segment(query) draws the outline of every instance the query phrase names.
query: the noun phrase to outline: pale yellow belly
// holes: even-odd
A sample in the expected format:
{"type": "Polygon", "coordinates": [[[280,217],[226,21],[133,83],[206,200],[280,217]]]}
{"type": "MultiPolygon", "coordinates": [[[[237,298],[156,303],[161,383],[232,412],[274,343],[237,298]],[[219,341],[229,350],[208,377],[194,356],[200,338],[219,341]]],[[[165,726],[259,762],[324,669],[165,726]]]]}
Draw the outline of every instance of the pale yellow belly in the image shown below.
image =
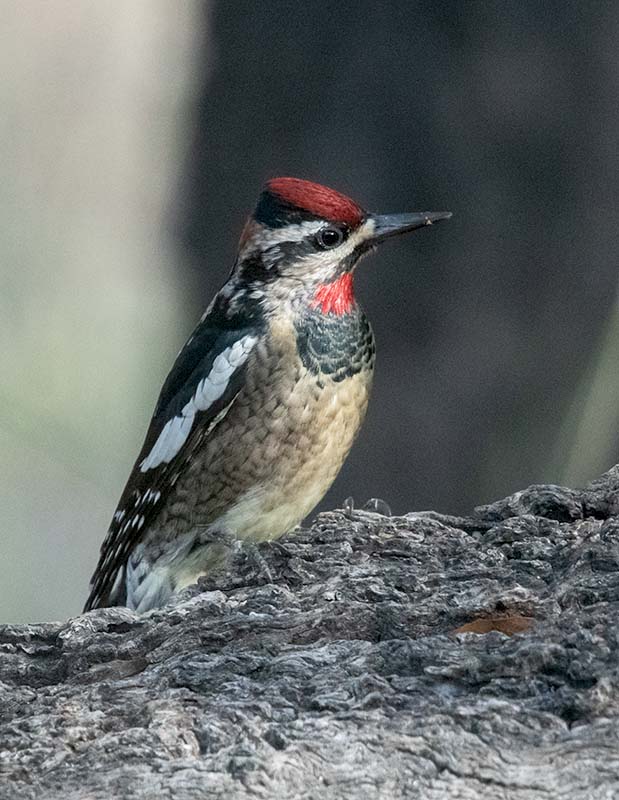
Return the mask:
{"type": "Polygon", "coordinates": [[[270,467],[258,484],[250,488],[220,517],[219,522],[238,538],[260,541],[276,538],[300,523],[320,501],[335,479],[356,437],[366,412],[370,385],[369,373],[360,373],[340,383],[328,382],[317,394],[315,389],[309,390],[303,385],[304,381],[315,383],[317,378],[307,374],[294,393],[303,405],[299,412],[298,427],[290,431],[290,420],[273,418],[267,424],[269,430],[260,451],[269,454],[270,467]]]}

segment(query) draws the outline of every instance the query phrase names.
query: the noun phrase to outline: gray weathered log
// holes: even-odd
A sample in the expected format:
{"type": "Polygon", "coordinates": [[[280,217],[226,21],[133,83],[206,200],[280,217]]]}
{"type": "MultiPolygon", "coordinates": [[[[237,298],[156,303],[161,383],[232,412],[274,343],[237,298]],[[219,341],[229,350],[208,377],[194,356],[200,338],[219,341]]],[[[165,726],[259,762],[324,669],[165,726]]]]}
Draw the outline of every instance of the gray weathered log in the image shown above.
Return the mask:
{"type": "Polygon", "coordinates": [[[614,469],[583,491],[539,485],[477,510],[470,518],[459,518],[428,512],[392,518],[369,512],[331,512],[319,516],[312,527],[260,548],[273,579],[244,551],[235,555],[231,572],[203,581],[202,590],[188,589],[178,605],[140,616],[125,609],[100,610],[57,624],[11,625],[0,628],[0,798],[9,799],[211,798],[471,798],[521,800],[536,798],[604,799],[619,797],[619,626],[619,468],[614,469]]]}

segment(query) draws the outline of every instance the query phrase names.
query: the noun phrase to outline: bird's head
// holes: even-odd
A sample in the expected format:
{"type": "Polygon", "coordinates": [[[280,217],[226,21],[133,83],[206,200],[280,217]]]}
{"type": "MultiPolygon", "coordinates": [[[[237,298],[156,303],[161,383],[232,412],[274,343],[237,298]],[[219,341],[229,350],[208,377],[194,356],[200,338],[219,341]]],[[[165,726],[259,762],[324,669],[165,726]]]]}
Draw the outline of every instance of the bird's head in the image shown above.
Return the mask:
{"type": "Polygon", "coordinates": [[[240,240],[238,257],[234,271],[235,279],[255,292],[292,298],[297,302],[306,302],[326,313],[344,314],[353,307],[352,274],[358,260],[387,238],[420,228],[451,216],[450,212],[420,212],[382,215],[367,212],[347,196],[327,187],[297,178],[283,177],[270,180],[263,189],[254,213],[246,225],[240,240]]]}

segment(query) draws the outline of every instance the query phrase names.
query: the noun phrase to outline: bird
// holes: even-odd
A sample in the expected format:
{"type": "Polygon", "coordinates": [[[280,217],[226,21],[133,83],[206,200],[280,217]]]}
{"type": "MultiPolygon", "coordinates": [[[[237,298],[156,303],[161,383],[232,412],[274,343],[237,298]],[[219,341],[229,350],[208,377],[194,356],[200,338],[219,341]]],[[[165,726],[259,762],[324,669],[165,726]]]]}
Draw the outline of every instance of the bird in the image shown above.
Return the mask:
{"type": "Polygon", "coordinates": [[[254,546],[293,530],[323,498],[343,464],[364,420],[371,388],[376,349],[372,329],[355,297],[353,277],[358,262],[385,240],[452,217],[449,212],[369,213],[344,193],[301,178],[281,177],[267,181],[240,237],[238,253],[229,278],[211,302],[176,359],[162,387],[146,436],[103,543],[84,610],[123,605],[139,613],[167,604],[180,591],[225,564],[232,545],[238,542],[254,546]]]}

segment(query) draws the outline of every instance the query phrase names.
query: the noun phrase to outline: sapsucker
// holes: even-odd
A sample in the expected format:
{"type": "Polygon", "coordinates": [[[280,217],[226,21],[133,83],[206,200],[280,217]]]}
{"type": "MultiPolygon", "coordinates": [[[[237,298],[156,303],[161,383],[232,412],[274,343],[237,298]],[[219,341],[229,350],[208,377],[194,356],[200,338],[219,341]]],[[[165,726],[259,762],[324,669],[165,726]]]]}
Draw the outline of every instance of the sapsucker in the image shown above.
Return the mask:
{"type": "Polygon", "coordinates": [[[353,272],[358,260],[385,239],[451,217],[448,211],[382,215],[365,212],[356,202],[331,189],[297,178],[276,178],[267,183],[241,236],[237,258],[228,281],[214,298],[176,360],[162,388],[146,438],[112,520],[92,582],[86,609],[123,604],[140,612],[163,604],[175,593],[223,562],[231,539],[258,542],[276,538],[298,525],[323,497],[343,464],[365,415],[374,367],[375,345],[371,327],[353,295],[353,272]]]}

